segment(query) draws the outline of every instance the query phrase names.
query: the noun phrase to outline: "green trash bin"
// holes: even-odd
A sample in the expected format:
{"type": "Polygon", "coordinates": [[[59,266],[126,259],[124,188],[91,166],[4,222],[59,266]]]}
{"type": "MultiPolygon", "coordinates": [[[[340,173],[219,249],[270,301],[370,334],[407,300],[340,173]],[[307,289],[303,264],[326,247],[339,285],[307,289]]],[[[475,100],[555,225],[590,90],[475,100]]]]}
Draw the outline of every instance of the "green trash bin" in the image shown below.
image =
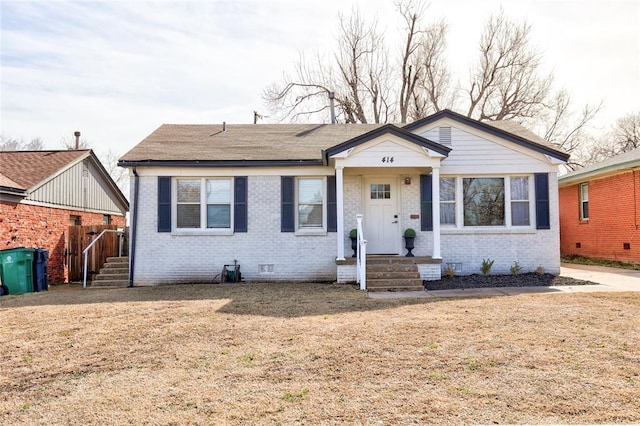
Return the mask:
{"type": "Polygon", "coordinates": [[[33,271],[34,249],[28,248],[14,248],[16,249],[0,250],[0,272],[3,285],[8,290],[8,294],[16,294],[33,292],[33,271]]]}

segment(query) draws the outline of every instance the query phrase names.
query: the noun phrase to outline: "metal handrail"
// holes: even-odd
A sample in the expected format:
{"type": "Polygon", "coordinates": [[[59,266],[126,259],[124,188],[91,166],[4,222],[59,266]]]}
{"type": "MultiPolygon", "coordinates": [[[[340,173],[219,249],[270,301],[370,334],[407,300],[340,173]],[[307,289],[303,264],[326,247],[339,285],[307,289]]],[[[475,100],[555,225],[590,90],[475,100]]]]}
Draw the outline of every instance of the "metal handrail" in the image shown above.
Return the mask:
{"type": "Polygon", "coordinates": [[[110,232],[119,234],[119,250],[118,257],[122,257],[122,237],[125,231],[121,229],[114,230],[110,229],[105,229],[83,250],[84,258],[83,285],[83,289],[86,288],[87,276],[88,256],[88,252],[90,248],[92,248],[95,243],[106,233],[110,232]]]}
{"type": "Polygon", "coordinates": [[[363,218],[363,214],[356,214],[357,228],[357,243],[356,272],[357,282],[359,282],[361,290],[366,290],[366,247],[367,241],[364,239],[362,222],[363,218]]]}

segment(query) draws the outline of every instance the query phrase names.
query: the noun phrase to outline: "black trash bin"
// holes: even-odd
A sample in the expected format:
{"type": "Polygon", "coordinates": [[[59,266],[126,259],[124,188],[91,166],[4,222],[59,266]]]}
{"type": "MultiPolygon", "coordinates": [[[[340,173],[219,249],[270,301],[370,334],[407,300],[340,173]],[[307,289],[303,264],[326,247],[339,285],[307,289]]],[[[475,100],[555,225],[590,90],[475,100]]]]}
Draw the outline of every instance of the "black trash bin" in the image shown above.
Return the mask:
{"type": "Polygon", "coordinates": [[[38,292],[48,290],[48,260],[49,254],[48,250],[37,248],[34,252],[34,260],[33,264],[34,272],[34,291],[38,292]]]}

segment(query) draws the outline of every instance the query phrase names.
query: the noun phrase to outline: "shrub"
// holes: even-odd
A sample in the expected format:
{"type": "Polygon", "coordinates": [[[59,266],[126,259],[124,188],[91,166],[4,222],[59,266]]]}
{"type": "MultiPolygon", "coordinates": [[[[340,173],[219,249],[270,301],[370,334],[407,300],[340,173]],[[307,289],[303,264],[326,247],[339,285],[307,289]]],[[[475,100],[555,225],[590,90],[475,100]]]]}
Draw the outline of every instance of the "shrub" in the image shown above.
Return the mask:
{"type": "Polygon", "coordinates": [[[545,270],[543,266],[540,265],[536,268],[535,273],[539,276],[541,276],[545,274],[545,270]]]}
{"type": "Polygon", "coordinates": [[[350,238],[357,238],[357,229],[352,229],[349,234],[350,238]]]}
{"type": "Polygon", "coordinates": [[[455,264],[450,263],[446,265],[446,266],[444,269],[444,273],[449,277],[454,277],[456,272],[456,268],[455,264]]]}
{"type": "Polygon", "coordinates": [[[518,276],[521,272],[521,268],[517,261],[514,261],[514,263],[511,267],[510,270],[512,275],[514,276],[518,276]]]}
{"type": "Polygon", "coordinates": [[[483,275],[488,275],[490,272],[495,260],[487,259],[483,259],[481,266],[481,268],[480,268],[483,275]]]}
{"type": "Polygon", "coordinates": [[[411,228],[407,228],[404,232],[404,236],[407,237],[414,237],[416,236],[416,232],[415,230],[411,228]]]}

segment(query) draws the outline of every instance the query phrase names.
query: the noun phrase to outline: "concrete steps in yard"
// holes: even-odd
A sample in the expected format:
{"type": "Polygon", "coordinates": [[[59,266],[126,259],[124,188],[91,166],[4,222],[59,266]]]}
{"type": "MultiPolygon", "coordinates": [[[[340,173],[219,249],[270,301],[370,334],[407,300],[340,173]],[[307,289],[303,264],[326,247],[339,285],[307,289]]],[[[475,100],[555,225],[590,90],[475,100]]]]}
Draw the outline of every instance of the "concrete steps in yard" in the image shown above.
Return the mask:
{"type": "Polygon", "coordinates": [[[393,291],[423,291],[424,289],[418,268],[413,259],[409,257],[393,256],[367,256],[367,273],[366,278],[367,290],[372,292],[393,291]]]}
{"type": "Polygon", "coordinates": [[[95,275],[91,283],[91,288],[116,288],[127,287],[129,283],[129,257],[108,257],[105,264],[101,269],[98,274],[95,275]]]}

